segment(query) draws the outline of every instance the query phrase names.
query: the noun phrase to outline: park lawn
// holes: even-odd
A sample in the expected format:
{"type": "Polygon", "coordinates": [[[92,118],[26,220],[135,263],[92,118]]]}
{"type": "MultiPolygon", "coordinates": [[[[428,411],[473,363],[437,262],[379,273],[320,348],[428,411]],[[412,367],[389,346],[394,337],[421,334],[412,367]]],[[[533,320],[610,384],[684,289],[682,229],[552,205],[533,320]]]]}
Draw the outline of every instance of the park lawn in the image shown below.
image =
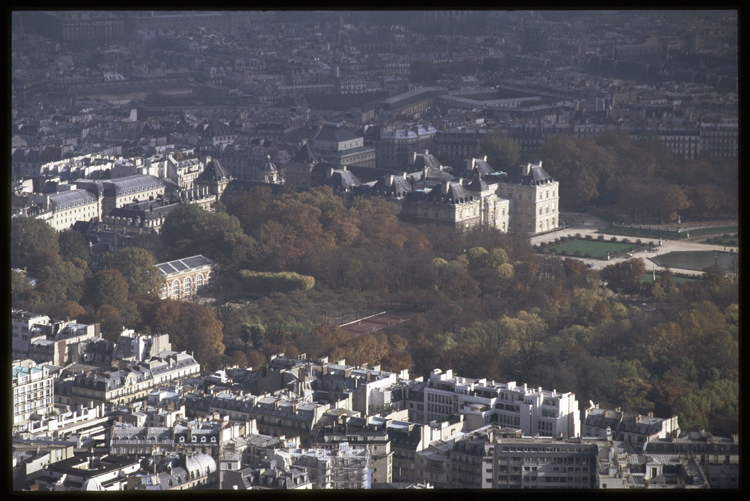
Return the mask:
{"type": "Polygon", "coordinates": [[[542,249],[542,253],[549,253],[553,252],[557,255],[563,256],[580,257],[586,257],[587,253],[592,259],[605,259],[608,251],[611,257],[621,253],[636,250],[639,246],[634,243],[623,243],[607,241],[581,239],[577,239],[550,246],[542,249]]]}

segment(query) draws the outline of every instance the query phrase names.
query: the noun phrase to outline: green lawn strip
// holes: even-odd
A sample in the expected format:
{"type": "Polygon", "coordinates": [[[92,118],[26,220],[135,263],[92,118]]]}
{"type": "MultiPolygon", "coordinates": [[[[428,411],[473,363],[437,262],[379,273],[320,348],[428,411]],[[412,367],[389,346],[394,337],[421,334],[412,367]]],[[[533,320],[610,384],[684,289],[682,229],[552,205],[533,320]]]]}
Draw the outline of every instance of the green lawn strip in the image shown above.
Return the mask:
{"type": "Polygon", "coordinates": [[[697,236],[721,233],[730,233],[738,231],[738,226],[733,226],[711,227],[686,229],[678,231],[643,228],[623,226],[615,226],[611,225],[606,229],[598,233],[614,234],[652,238],[665,238],[673,240],[687,238],[688,236],[697,236]]]}
{"type": "Polygon", "coordinates": [[[706,243],[717,245],[729,246],[738,247],[738,237],[726,237],[728,238],[723,238],[707,240],[706,243]]]}
{"type": "Polygon", "coordinates": [[[623,253],[638,249],[638,245],[634,243],[624,243],[582,239],[577,239],[571,241],[565,242],[542,248],[540,252],[547,253],[553,252],[559,256],[582,257],[589,255],[593,259],[605,259],[608,251],[611,257],[623,253]]]}
{"type": "MultiPolygon", "coordinates": [[[[698,279],[694,277],[690,277],[673,275],[673,282],[677,284],[684,283],[689,283],[694,282],[698,279]]],[[[641,282],[652,282],[652,273],[647,273],[642,275],[641,282]]],[[[661,278],[661,275],[657,272],[656,277],[657,280],[661,278]]]]}
{"type": "Polygon", "coordinates": [[[619,226],[610,226],[606,229],[600,230],[599,233],[640,237],[653,238],[664,238],[673,240],[686,238],[685,233],[669,230],[662,230],[654,229],[619,226]]]}
{"type": "Polygon", "coordinates": [[[727,233],[738,233],[738,225],[733,226],[715,227],[710,227],[690,229],[686,230],[680,233],[688,233],[692,236],[696,236],[712,234],[727,233]]]}

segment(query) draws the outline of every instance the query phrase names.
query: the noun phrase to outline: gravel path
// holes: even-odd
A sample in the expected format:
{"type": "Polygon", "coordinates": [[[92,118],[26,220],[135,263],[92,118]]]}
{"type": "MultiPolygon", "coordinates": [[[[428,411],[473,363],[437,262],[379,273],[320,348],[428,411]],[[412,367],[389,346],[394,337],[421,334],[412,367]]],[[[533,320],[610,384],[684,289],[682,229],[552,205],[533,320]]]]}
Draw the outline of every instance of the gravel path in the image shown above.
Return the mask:
{"type": "MultiPolygon", "coordinates": [[[[603,230],[609,226],[607,222],[599,218],[587,214],[564,212],[559,216],[565,227],[550,233],[532,237],[530,240],[532,245],[544,242],[550,242],[563,236],[574,236],[579,233],[582,237],[589,234],[595,239],[600,235],[599,230],[603,230]]],[[[704,251],[713,250],[724,251],[730,248],[720,245],[714,245],[702,243],[707,237],[702,236],[676,240],[662,240],[662,245],[658,246],[658,239],[652,238],[626,236],[632,240],[639,238],[644,242],[653,241],[657,243],[655,252],[645,251],[634,252],[633,256],[643,258],[646,263],[647,272],[651,272],[654,268],[658,271],[664,268],[649,260],[649,258],[675,251],[704,251]]],[[[592,268],[601,269],[606,266],[624,261],[630,258],[622,256],[604,260],[577,258],[589,264],[593,264],[592,268]]],[[[674,268],[669,268],[675,273],[698,276],[703,273],[699,271],[674,268]]],[[[612,233],[603,233],[607,239],[617,235],[618,239],[626,237],[612,233]]],[[[672,229],[675,225],[664,225],[672,229]]],[[[737,222],[727,222],[728,226],[737,222]]]]}

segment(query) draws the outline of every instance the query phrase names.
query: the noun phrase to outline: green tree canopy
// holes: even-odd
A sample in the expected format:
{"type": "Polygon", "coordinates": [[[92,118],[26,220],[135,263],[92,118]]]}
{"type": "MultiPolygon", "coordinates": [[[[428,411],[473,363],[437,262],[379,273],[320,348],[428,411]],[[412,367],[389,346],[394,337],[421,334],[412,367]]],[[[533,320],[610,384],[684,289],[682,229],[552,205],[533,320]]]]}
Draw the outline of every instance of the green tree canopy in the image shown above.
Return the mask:
{"type": "Polygon", "coordinates": [[[600,275],[604,280],[608,282],[608,287],[615,291],[631,294],[637,293],[640,288],[641,278],[646,271],[645,262],[640,258],[633,258],[625,261],[607,266],[601,270],[600,275]]]}
{"type": "Polygon", "coordinates": [[[87,281],[85,299],[86,303],[91,305],[95,308],[99,308],[103,305],[108,304],[116,307],[128,300],[129,292],[129,287],[128,282],[122,274],[117,269],[105,269],[96,273],[87,281]]]}
{"type": "Polygon", "coordinates": [[[91,261],[91,257],[89,243],[83,235],[77,231],[70,230],[66,230],[59,233],[58,238],[59,243],[60,255],[64,260],[70,260],[75,257],[80,259],[88,263],[91,261]]]}
{"type": "Polygon", "coordinates": [[[28,217],[13,217],[11,221],[11,267],[16,268],[22,268],[27,266],[32,263],[38,252],[47,250],[57,253],[60,251],[57,232],[46,222],[39,219],[28,217]]]}
{"type": "Polygon", "coordinates": [[[554,135],[546,140],[539,152],[539,156],[543,163],[545,170],[555,179],[560,180],[560,201],[561,207],[572,207],[597,200],[601,194],[607,191],[611,183],[615,167],[615,162],[611,153],[599,145],[591,138],[575,138],[561,134],[554,135]]]}
{"type": "Polygon", "coordinates": [[[503,133],[498,129],[494,129],[483,136],[480,146],[480,152],[487,157],[487,161],[496,171],[508,171],[515,167],[520,157],[520,149],[518,144],[514,139],[503,133]]]}
{"type": "Polygon", "coordinates": [[[154,312],[152,332],[160,332],[169,333],[171,341],[176,350],[185,350],[193,353],[197,361],[202,364],[208,364],[218,356],[223,354],[225,349],[223,342],[223,325],[216,317],[215,313],[206,307],[191,303],[170,300],[160,301],[154,312]]]}
{"type": "Polygon", "coordinates": [[[119,271],[127,282],[130,295],[146,295],[158,296],[164,283],[164,279],[160,274],[156,266],[157,262],[152,253],[145,249],[137,247],[125,247],[114,253],[110,253],[105,256],[102,262],[105,268],[119,271]]]}

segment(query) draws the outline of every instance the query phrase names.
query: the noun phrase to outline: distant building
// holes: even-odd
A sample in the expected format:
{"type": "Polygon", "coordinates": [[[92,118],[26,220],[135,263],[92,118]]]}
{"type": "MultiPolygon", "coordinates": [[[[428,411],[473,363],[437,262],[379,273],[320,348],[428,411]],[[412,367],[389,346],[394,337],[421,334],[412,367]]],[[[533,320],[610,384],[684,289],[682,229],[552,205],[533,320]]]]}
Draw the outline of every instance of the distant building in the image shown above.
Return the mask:
{"type": "Polygon", "coordinates": [[[353,166],[376,167],[376,153],[374,149],[364,146],[364,139],[334,123],[325,123],[320,129],[312,141],[313,147],[321,162],[325,162],[340,166],[353,166]]]}

